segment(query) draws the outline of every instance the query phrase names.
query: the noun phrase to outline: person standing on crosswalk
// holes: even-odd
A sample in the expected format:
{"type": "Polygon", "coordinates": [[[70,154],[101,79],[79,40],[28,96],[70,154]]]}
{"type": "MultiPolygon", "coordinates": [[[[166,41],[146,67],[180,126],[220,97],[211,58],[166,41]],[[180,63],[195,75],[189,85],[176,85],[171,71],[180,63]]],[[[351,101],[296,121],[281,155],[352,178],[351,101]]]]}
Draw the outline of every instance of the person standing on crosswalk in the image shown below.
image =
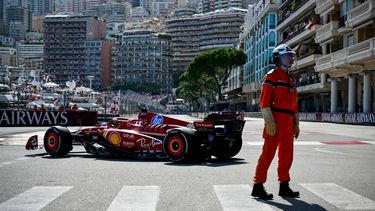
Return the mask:
{"type": "Polygon", "coordinates": [[[291,167],[293,158],[293,137],[298,138],[299,132],[298,109],[298,97],[293,78],[289,74],[288,70],[293,64],[295,53],[289,46],[282,44],[273,49],[273,61],[276,65],[275,69],[271,70],[264,76],[261,89],[260,104],[261,111],[265,122],[265,126],[263,132],[264,143],[262,153],[259,158],[253,179],[254,185],[251,195],[263,199],[272,199],[274,195],[267,193],[263,185],[267,179],[267,172],[276,152],[278,148],[278,179],[280,182],[279,196],[286,197],[299,197],[299,193],[290,189],[289,184],[290,178],[289,171],[291,167]]]}

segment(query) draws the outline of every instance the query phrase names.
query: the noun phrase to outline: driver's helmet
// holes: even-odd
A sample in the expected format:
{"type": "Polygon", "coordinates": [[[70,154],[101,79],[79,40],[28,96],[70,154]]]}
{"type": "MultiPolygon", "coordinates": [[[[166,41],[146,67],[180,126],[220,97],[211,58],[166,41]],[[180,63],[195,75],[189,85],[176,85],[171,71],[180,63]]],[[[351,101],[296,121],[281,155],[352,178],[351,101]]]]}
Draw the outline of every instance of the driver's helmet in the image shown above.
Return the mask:
{"type": "Polygon", "coordinates": [[[292,54],[293,56],[297,53],[291,49],[288,45],[285,44],[281,44],[277,46],[273,51],[273,63],[276,65],[280,65],[280,56],[283,55],[288,54],[292,54]]]}

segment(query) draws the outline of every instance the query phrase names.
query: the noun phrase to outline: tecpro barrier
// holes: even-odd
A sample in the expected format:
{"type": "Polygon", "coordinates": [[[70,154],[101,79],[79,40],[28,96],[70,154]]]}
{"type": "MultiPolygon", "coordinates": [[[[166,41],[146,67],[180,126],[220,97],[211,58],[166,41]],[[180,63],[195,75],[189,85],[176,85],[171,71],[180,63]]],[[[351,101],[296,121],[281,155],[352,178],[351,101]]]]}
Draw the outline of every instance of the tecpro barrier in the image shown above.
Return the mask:
{"type": "Polygon", "coordinates": [[[5,110],[0,110],[0,127],[21,126],[50,126],[54,125],[75,126],[94,126],[97,122],[97,112],[91,111],[41,111],[5,110]]]}

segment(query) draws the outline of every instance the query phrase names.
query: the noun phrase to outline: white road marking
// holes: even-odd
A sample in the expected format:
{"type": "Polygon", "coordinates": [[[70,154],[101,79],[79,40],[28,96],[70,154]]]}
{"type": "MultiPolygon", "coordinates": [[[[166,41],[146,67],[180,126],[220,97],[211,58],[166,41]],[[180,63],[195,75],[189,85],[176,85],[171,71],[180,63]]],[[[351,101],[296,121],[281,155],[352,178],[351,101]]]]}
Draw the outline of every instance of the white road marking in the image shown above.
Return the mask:
{"type": "Polygon", "coordinates": [[[300,185],[326,201],[340,209],[349,210],[375,210],[375,202],[358,194],[353,192],[338,185],[333,183],[305,183],[300,185]]]}
{"type": "Polygon", "coordinates": [[[143,210],[147,211],[156,210],[156,207],[159,200],[160,186],[124,186],[120,191],[107,210],[108,211],[116,211],[139,210],[143,210]]]}
{"type": "Polygon", "coordinates": [[[30,159],[29,158],[29,157],[21,157],[14,160],[19,161],[30,159]]]}
{"type": "Polygon", "coordinates": [[[224,211],[235,210],[240,210],[265,211],[272,211],[273,209],[268,205],[262,202],[255,199],[251,196],[251,188],[247,185],[214,185],[214,190],[221,204],[224,211]]]}
{"type": "Polygon", "coordinates": [[[0,163],[0,165],[9,165],[13,163],[15,161],[8,161],[0,163]]]}
{"type": "Polygon", "coordinates": [[[375,141],[361,141],[361,142],[374,145],[375,143],[375,141]]]}
{"type": "MultiPolygon", "coordinates": [[[[308,146],[325,145],[323,143],[315,141],[305,141],[307,142],[300,141],[296,141],[295,140],[294,145],[303,145],[308,146]]],[[[247,141],[243,143],[246,145],[255,146],[261,146],[265,143],[262,141],[247,141]]]]}
{"type": "Polygon", "coordinates": [[[6,201],[0,204],[0,211],[18,210],[36,211],[41,209],[61,195],[73,187],[69,186],[36,186],[6,201]]]}
{"type": "Polygon", "coordinates": [[[326,153],[330,154],[341,155],[348,155],[350,154],[346,154],[344,153],[338,152],[327,150],[320,148],[314,148],[315,151],[326,153]]]}

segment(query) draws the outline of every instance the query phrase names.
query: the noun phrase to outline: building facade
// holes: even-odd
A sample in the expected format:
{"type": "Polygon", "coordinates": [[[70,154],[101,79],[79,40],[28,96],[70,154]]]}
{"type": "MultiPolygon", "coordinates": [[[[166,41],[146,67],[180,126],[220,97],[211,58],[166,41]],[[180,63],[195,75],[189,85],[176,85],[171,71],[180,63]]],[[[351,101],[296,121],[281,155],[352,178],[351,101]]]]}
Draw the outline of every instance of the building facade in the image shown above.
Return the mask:
{"type": "Polygon", "coordinates": [[[296,51],[296,56],[295,61],[290,72],[296,80],[296,84],[299,97],[299,110],[302,112],[329,112],[329,89],[330,87],[325,73],[319,73],[315,71],[315,62],[322,54],[321,46],[315,42],[316,33],[321,27],[319,15],[315,13],[316,5],[316,1],[310,1],[306,0],[300,1],[291,1],[287,0],[279,7],[278,22],[277,30],[278,34],[278,43],[284,43],[288,45],[296,51]]]}
{"type": "Polygon", "coordinates": [[[151,12],[151,16],[154,17],[166,17],[172,10],[175,6],[176,6],[175,1],[169,0],[166,1],[160,0],[156,1],[153,1],[152,3],[151,12]]]}
{"type": "Polygon", "coordinates": [[[10,6],[8,7],[7,8],[7,27],[9,36],[14,38],[16,40],[14,41],[19,41],[25,38],[26,32],[28,31],[31,24],[29,24],[29,12],[27,8],[28,7],[16,6],[10,6]]]}
{"type": "Polygon", "coordinates": [[[165,30],[172,38],[172,49],[173,55],[172,68],[174,72],[181,72],[185,70],[196,55],[203,51],[221,47],[236,47],[239,42],[240,27],[243,23],[245,14],[245,10],[232,8],[224,11],[223,10],[204,14],[188,15],[184,13],[174,13],[176,14],[185,14],[180,16],[172,16],[165,20],[165,30]]]}
{"type": "Polygon", "coordinates": [[[128,15],[129,17],[130,15],[130,9],[128,4],[124,3],[109,3],[107,4],[98,4],[94,6],[90,12],[91,17],[92,16],[97,16],[103,18],[108,23],[114,22],[118,22],[119,23],[124,22],[128,15]]]}
{"type": "Polygon", "coordinates": [[[95,90],[99,90],[105,87],[109,87],[111,84],[110,71],[111,73],[111,42],[108,40],[90,40],[84,42],[85,56],[86,56],[85,63],[85,70],[86,78],[82,80],[87,82],[83,83],[88,87],[90,87],[95,90]],[[89,76],[93,76],[94,77],[90,85],[89,76]]]}
{"type": "Polygon", "coordinates": [[[43,57],[43,44],[29,44],[17,43],[16,49],[17,51],[17,65],[21,65],[25,64],[26,61],[24,60],[33,58],[37,60],[44,58],[43,57]]]}
{"type": "Polygon", "coordinates": [[[219,10],[223,9],[225,10],[232,7],[238,8],[242,8],[242,0],[216,0],[215,3],[215,10],[219,10]]]}
{"type": "Polygon", "coordinates": [[[16,49],[11,47],[0,47],[0,64],[4,67],[5,65],[12,66],[16,66],[16,49]]]}
{"type": "Polygon", "coordinates": [[[171,87],[170,62],[171,58],[170,51],[170,40],[168,36],[161,34],[157,34],[150,30],[135,29],[137,30],[126,30],[123,35],[120,41],[118,41],[114,47],[114,58],[112,75],[114,84],[117,85],[135,84],[150,83],[157,84],[166,89],[160,91],[170,91],[171,87]]]}
{"type": "Polygon", "coordinates": [[[264,75],[269,71],[275,67],[272,60],[272,52],[277,44],[277,33],[276,29],[277,25],[277,14],[278,8],[281,4],[281,0],[267,0],[265,1],[260,1],[254,5],[249,5],[248,11],[246,15],[243,35],[244,43],[244,50],[247,55],[247,61],[244,66],[243,85],[243,93],[246,97],[247,102],[246,109],[250,111],[258,111],[261,82],[264,75]]]}
{"type": "Polygon", "coordinates": [[[345,112],[349,113],[362,112],[367,113],[375,111],[374,94],[375,72],[375,1],[371,0],[332,0],[328,1],[322,0],[316,0],[316,7],[315,12],[320,15],[322,26],[316,32],[315,42],[319,44],[322,48],[323,56],[316,59],[316,64],[315,69],[318,74],[326,74],[330,85],[330,113],[345,112]]]}
{"type": "MultiPolygon", "coordinates": [[[[45,17],[44,26],[44,68],[47,73],[54,76],[56,83],[64,83],[69,80],[78,80],[82,82],[86,79],[89,74],[94,74],[91,72],[87,72],[87,50],[85,44],[88,41],[104,41],[106,36],[106,29],[104,21],[92,17],[76,15],[49,15],[45,17]]],[[[101,78],[96,76],[93,83],[101,84],[101,78]]],[[[98,72],[106,71],[103,69],[97,69],[98,72]]],[[[103,64],[107,59],[102,57],[103,64]]]]}

